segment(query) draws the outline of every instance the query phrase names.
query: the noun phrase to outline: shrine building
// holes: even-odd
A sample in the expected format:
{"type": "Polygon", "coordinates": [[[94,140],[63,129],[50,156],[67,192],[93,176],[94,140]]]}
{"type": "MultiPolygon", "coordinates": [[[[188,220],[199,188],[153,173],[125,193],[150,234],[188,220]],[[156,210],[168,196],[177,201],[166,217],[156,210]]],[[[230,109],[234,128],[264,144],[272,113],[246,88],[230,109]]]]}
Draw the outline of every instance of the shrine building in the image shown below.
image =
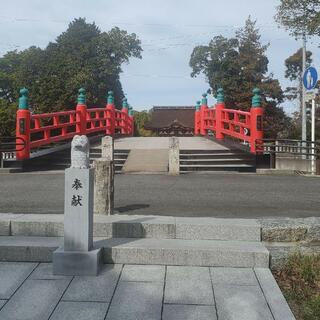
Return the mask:
{"type": "Polygon", "coordinates": [[[150,130],[158,136],[194,136],[194,125],[195,107],[191,106],[154,106],[151,112],[151,121],[145,124],[144,129],[150,130]]]}

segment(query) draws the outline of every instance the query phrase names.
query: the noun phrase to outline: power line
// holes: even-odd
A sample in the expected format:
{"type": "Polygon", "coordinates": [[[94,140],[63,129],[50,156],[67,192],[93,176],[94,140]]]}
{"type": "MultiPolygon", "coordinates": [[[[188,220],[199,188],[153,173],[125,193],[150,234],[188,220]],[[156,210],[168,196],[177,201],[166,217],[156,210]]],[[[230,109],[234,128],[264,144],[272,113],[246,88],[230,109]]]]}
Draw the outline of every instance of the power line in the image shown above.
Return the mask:
{"type": "MultiPolygon", "coordinates": [[[[126,74],[121,74],[121,77],[130,77],[149,78],[163,78],[178,79],[192,80],[196,79],[189,76],[179,75],[160,74],[136,74],[124,73],[126,74]]],[[[197,79],[203,80],[207,80],[204,77],[198,76],[197,75],[197,79]]]]}
{"type": "MultiPolygon", "coordinates": [[[[117,21],[107,20],[113,25],[117,25],[140,26],[160,26],[171,27],[175,26],[184,27],[191,27],[191,28],[195,27],[216,28],[230,28],[239,29],[245,27],[242,25],[237,25],[227,24],[223,25],[207,24],[198,24],[168,23],[146,23],[136,22],[134,23],[126,21],[117,21]]],[[[64,24],[69,23],[73,20],[55,19],[37,19],[26,17],[14,17],[10,16],[0,15],[0,19],[1,19],[0,23],[13,22],[27,22],[46,23],[50,22],[55,23],[59,23],[64,24]],[[3,21],[4,19],[9,21],[3,21]]],[[[271,24],[257,24],[257,28],[279,29],[277,25],[271,24]]],[[[93,21],[103,23],[107,22],[104,20],[97,20],[93,19],[93,21]]]]}

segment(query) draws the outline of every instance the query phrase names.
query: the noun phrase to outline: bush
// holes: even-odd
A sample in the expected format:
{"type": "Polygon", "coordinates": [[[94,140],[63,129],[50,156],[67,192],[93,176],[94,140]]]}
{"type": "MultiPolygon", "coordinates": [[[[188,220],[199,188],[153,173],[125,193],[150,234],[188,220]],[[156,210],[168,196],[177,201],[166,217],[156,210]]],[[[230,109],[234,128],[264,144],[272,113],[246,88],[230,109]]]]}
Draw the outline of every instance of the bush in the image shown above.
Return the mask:
{"type": "Polygon", "coordinates": [[[320,320],[320,255],[310,255],[294,254],[288,258],[286,265],[279,271],[275,272],[275,276],[282,291],[287,299],[289,304],[294,312],[297,320],[320,320]]]}
{"type": "Polygon", "coordinates": [[[309,301],[305,303],[304,314],[304,320],[319,320],[320,318],[320,295],[319,295],[314,298],[313,298],[309,301]]]}
{"type": "Polygon", "coordinates": [[[9,104],[0,99],[0,137],[8,136],[14,136],[15,134],[16,115],[17,107],[15,104],[9,104]]]}

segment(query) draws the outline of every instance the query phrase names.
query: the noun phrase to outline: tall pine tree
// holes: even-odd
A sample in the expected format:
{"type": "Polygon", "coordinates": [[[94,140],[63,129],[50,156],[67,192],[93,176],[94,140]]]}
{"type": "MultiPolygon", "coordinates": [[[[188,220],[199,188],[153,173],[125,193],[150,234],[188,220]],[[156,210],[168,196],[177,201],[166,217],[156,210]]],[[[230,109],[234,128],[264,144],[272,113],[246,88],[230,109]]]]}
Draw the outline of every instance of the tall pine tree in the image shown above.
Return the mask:
{"type": "Polygon", "coordinates": [[[191,76],[195,77],[201,73],[205,74],[214,94],[220,86],[225,89],[226,105],[229,108],[234,108],[246,111],[250,109],[252,93],[253,88],[258,87],[263,91],[263,106],[265,107],[266,119],[266,133],[267,137],[274,137],[286,135],[288,128],[290,124],[290,120],[279,105],[283,100],[283,93],[279,81],[273,78],[273,74],[268,74],[268,67],[269,61],[266,55],[267,45],[262,45],[258,28],[256,26],[256,22],[249,17],[245,22],[245,26],[236,32],[235,38],[228,39],[221,36],[214,37],[207,46],[199,46],[194,48],[190,61],[192,72],[191,76]]]}

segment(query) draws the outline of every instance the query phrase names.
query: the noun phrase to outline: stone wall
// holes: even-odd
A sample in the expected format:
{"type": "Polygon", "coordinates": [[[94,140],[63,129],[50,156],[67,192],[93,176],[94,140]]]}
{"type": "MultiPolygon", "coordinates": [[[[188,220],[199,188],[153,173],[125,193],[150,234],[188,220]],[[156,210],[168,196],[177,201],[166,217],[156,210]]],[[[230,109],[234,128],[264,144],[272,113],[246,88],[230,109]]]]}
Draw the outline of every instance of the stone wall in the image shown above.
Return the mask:
{"type": "Polygon", "coordinates": [[[277,157],[276,160],[276,169],[279,170],[291,170],[305,172],[311,173],[312,171],[312,162],[311,160],[303,159],[285,158],[277,157]]]}
{"type": "Polygon", "coordinates": [[[260,219],[262,230],[262,240],[270,251],[271,257],[271,267],[277,268],[284,264],[288,256],[295,253],[310,254],[317,253],[315,254],[320,254],[320,217],[312,217],[310,218],[268,218],[260,219]]]}

